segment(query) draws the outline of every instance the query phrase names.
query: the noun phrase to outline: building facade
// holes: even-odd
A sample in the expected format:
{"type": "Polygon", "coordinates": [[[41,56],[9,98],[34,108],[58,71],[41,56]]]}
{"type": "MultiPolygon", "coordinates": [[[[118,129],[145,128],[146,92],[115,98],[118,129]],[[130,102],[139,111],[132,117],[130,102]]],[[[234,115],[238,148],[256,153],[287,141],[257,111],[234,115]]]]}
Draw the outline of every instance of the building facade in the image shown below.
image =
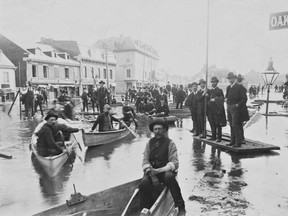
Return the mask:
{"type": "Polygon", "coordinates": [[[0,101],[4,102],[4,101],[8,100],[12,100],[14,98],[16,90],[15,76],[15,72],[16,68],[12,62],[8,59],[2,51],[1,49],[0,52],[0,101]]]}
{"type": "Polygon", "coordinates": [[[120,36],[119,38],[112,38],[105,40],[100,40],[94,44],[94,47],[105,48],[113,52],[116,58],[117,64],[116,70],[116,74],[117,92],[124,93],[133,86],[138,87],[142,87],[149,83],[152,83],[155,78],[155,73],[157,69],[157,63],[159,60],[159,56],[157,51],[150,46],[142,42],[137,40],[133,40],[129,37],[120,36]]]}
{"type": "Polygon", "coordinates": [[[48,45],[52,47],[59,52],[63,52],[69,54],[70,58],[76,61],[80,64],[79,89],[81,94],[84,88],[90,89],[101,81],[101,80],[105,82],[107,87],[111,88],[112,92],[116,92],[116,61],[113,53],[106,51],[106,50],[94,48],[90,46],[82,45],[75,41],[71,41],[55,40],[47,38],[41,38],[40,44],[48,45]]]}

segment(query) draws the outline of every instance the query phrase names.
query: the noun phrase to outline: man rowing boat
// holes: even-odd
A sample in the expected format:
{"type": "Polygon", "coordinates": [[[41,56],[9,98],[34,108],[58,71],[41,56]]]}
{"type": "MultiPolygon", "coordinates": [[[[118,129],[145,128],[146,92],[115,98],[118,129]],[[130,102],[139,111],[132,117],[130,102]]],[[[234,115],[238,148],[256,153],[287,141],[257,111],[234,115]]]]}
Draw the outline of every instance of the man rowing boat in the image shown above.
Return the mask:
{"type": "Polygon", "coordinates": [[[46,117],[45,118],[46,122],[36,134],[38,136],[37,143],[37,150],[38,154],[44,157],[56,155],[61,154],[63,151],[64,143],[65,139],[61,132],[68,134],[80,131],[79,130],[78,128],[74,128],[68,127],[63,124],[57,124],[58,115],[57,112],[53,111],[49,111],[46,117]]]}
{"type": "Polygon", "coordinates": [[[99,132],[108,131],[113,130],[113,121],[115,121],[121,123],[121,121],[110,114],[110,109],[112,108],[108,105],[110,104],[105,104],[103,108],[103,110],[104,112],[100,114],[95,122],[92,127],[90,131],[91,132],[93,132],[99,123],[99,132]]]}

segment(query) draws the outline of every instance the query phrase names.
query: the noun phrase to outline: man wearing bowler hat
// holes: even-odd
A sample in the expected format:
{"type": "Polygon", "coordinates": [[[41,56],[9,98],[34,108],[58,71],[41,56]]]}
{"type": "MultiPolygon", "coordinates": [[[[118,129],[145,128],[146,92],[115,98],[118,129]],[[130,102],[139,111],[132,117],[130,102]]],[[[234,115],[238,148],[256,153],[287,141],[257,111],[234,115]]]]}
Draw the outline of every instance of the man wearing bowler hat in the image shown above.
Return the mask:
{"type": "Polygon", "coordinates": [[[197,121],[196,136],[200,135],[200,138],[204,138],[206,136],[204,133],[204,127],[205,113],[204,113],[206,93],[205,86],[206,88],[206,81],[203,80],[205,79],[200,79],[198,84],[200,87],[196,95],[197,116],[197,121]]]}
{"type": "Polygon", "coordinates": [[[241,126],[242,122],[241,117],[241,108],[242,110],[247,101],[247,97],[246,92],[242,89],[244,89],[237,81],[237,77],[233,72],[229,72],[227,78],[230,84],[231,85],[227,86],[226,93],[227,110],[228,120],[230,125],[231,135],[231,143],[227,144],[230,146],[237,147],[241,147],[241,126]]]}
{"type": "Polygon", "coordinates": [[[72,128],[61,124],[57,124],[58,114],[55,110],[50,110],[45,118],[46,122],[36,134],[38,136],[37,143],[37,150],[38,154],[44,157],[49,156],[57,155],[62,153],[63,151],[64,138],[60,132],[71,133],[77,132],[80,130],[77,128],[72,128]],[[58,135],[59,133],[60,137],[58,135]]]}
{"type": "Polygon", "coordinates": [[[154,133],[154,137],[150,139],[146,145],[142,166],[144,173],[144,175],[139,186],[140,194],[140,207],[141,209],[145,208],[149,209],[152,205],[154,200],[152,200],[152,193],[161,182],[168,187],[171,193],[175,203],[175,207],[178,207],[178,215],[185,215],[185,205],[178,182],[175,178],[179,164],[177,151],[177,147],[173,141],[167,137],[168,124],[161,120],[154,120],[149,126],[150,131],[154,133]]]}
{"type": "Polygon", "coordinates": [[[193,122],[193,128],[189,131],[192,132],[195,136],[196,134],[196,129],[198,124],[197,121],[197,111],[196,96],[198,85],[195,81],[188,86],[190,93],[186,101],[186,105],[187,105],[190,111],[192,120],[193,122]]]}
{"type": "Polygon", "coordinates": [[[211,82],[212,88],[208,90],[208,91],[207,114],[212,134],[211,140],[216,140],[217,138],[217,142],[221,142],[222,138],[222,127],[226,126],[226,120],[224,104],[224,95],[222,89],[220,89],[217,85],[219,81],[214,75],[212,78],[211,76],[211,82]]]}
{"type": "Polygon", "coordinates": [[[99,105],[100,113],[103,113],[103,108],[105,104],[105,100],[107,99],[108,93],[107,89],[104,86],[105,82],[101,80],[100,83],[99,81],[100,86],[98,90],[99,101],[99,105]]]}

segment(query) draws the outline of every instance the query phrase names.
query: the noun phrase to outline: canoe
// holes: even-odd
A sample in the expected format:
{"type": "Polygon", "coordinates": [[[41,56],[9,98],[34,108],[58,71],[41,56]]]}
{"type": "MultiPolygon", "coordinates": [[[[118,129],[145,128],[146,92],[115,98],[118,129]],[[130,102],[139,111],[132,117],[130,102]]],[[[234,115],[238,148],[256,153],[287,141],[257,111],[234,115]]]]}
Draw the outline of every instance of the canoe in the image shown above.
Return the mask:
{"type": "Polygon", "coordinates": [[[130,130],[125,127],[126,128],[120,129],[118,129],[111,131],[97,132],[99,131],[91,132],[90,132],[82,130],[81,129],[83,138],[84,145],[88,147],[91,146],[103,145],[107,144],[120,140],[124,138],[130,134],[130,130]]]}
{"type": "Polygon", "coordinates": [[[71,132],[69,141],[65,141],[66,150],[65,148],[63,152],[64,153],[62,153],[58,155],[45,157],[41,156],[37,153],[36,146],[38,137],[34,134],[32,135],[31,144],[31,148],[32,152],[36,157],[38,161],[43,168],[47,174],[48,176],[52,177],[56,176],[70,155],[73,149],[78,143],[74,135],[71,132]]]}
{"type": "Polygon", "coordinates": [[[37,216],[41,216],[66,215],[81,216],[85,215],[87,216],[91,215],[96,216],[143,216],[147,215],[154,216],[168,216],[171,212],[175,210],[174,206],[174,202],[171,194],[167,188],[165,187],[160,194],[150,209],[139,209],[139,193],[138,186],[141,180],[141,179],[136,180],[89,195],[84,197],[81,193],[75,193],[71,195],[72,201],[74,198],[74,196],[83,198],[80,202],[71,205],[66,204],[71,201],[71,199],[66,203],[41,212],[34,215],[37,216]]]}
{"type": "Polygon", "coordinates": [[[168,116],[160,117],[152,116],[148,115],[148,116],[144,114],[138,113],[137,116],[138,119],[147,119],[149,121],[159,120],[160,119],[164,121],[169,124],[175,124],[173,123],[179,119],[175,116],[168,116]]]}

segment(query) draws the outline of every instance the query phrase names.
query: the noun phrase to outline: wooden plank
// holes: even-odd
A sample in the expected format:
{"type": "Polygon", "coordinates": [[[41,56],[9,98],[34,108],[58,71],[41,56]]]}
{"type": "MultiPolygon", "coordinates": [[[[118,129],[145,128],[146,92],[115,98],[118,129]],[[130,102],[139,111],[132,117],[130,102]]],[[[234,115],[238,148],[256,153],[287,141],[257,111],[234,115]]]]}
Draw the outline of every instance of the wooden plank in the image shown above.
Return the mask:
{"type": "MultiPolygon", "coordinates": [[[[218,142],[211,140],[201,138],[197,137],[194,137],[195,140],[198,140],[215,147],[227,150],[231,152],[238,153],[250,153],[263,152],[273,150],[280,150],[280,147],[278,146],[273,145],[257,141],[249,139],[245,139],[246,143],[241,145],[241,147],[236,148],[231,146],[227,146],[227,144],[229,144],[231,139],[229,135],[224,133],[222,136],[222,142],[218,142]]],[[[209,130],[206,136],[211,137],[211,133],[209,130]]]]}

